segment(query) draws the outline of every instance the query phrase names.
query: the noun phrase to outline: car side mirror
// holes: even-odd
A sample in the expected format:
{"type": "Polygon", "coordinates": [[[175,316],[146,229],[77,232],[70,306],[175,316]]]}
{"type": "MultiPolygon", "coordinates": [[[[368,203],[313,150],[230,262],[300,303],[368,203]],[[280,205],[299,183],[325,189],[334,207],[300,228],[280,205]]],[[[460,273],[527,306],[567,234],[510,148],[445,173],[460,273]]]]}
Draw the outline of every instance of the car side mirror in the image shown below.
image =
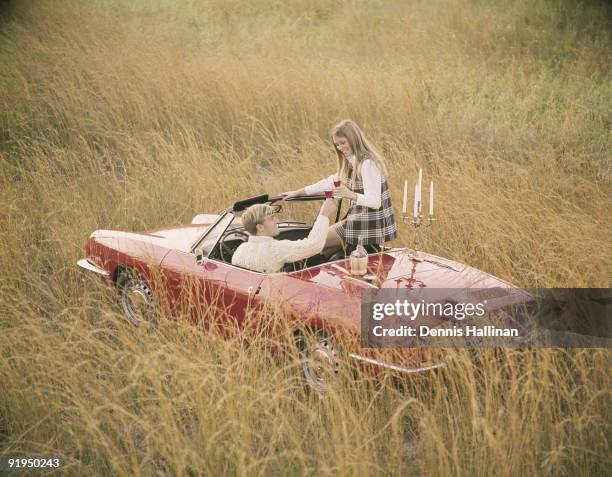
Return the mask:
{"type": "Polygon", "coordinates": [[[203,251],[202,249],[197,249],[195,250],[196,258],[196,262],[197,264],[201,264],[203,261],[204,256],[203,251]]]}

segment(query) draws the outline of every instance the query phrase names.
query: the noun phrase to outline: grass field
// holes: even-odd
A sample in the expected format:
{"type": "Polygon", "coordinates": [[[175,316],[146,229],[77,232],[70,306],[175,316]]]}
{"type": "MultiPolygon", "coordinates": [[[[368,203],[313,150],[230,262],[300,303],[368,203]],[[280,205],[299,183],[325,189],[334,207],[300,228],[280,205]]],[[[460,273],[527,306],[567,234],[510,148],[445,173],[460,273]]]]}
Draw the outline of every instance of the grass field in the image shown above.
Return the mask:
{"type": "MultiPolygon", "coordinates": [[[[408,1],[311,0],[277,1],[252,0],[28,1],[0,2],[0,454],[61,455],[70,475],[610,475],[611,353],[607,350],[482,351],[479,369],[461,355],[443,374],[406,381],[402,387],[343,376],[325,399],[306,392],[297,379],[296,362],[281,362],[264,345],[244,350],[238,338],[228,340],[167,320],[154,333],[144,334],[127,327],[113,293],[75,270],[87,237],[95,229],[139,230],[188,222],[197,213],[218,211],[240,197],[301,187],[333,172],[335,161],[328,135],[331,126],[347,116],[355,120],[386,157],[394,205],[399,213],[404,178],[414,181],[419,167],[436,182],[438,223],[426,233],[425,250],[469,264],[524,287],[609,287],[612,268],[612,132],[612,9],[605,2],[456,0],[408,1]]],[[[412,231],[402,223],[397,244],[411,244],[412,231]]]]}

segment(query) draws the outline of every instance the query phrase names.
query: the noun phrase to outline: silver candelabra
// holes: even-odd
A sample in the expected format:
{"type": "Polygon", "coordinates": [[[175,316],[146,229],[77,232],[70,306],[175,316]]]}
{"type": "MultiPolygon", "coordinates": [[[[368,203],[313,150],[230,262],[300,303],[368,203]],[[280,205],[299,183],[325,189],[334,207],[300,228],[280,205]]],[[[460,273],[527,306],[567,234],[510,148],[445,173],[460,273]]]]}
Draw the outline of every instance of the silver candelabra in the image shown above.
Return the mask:
{"type": "Polygon", "coordinates": [[[412,216],[407,215],[408,180],[404,180],[404,189],[402,215],[402,219],[404,223],[409,220],[414,228],[414,233],[413,246],[408,254],[411,259],[417,261],[422,261],[422,257],[419,251],[421,244],[421,227],[430,227],[436,219],[433,217],[434,193],[434,187],[433,180],[430,181],[429,196],[429,213],[428,217],[421,216],[422,201],[421,197],[422,191],[422,185],[423,169],[419,168],[418,180],[414,188],[414,204],[412,216]]]}
{"type": "Polygon", "coordinates": [[[419,211],[416,217],[403,213],[402,216],[402,220],[405,224],[408,221],[414,228],[413,244],[408,254],[409,258],[413,260],[420,261],[422,260],[422,256],[419,250],[421,246],[421,233],[422,227],[429,227],[438,219],[431,215],[427,217],[423,217],[420,211],[420,202],[418,206],[419,211]]]}

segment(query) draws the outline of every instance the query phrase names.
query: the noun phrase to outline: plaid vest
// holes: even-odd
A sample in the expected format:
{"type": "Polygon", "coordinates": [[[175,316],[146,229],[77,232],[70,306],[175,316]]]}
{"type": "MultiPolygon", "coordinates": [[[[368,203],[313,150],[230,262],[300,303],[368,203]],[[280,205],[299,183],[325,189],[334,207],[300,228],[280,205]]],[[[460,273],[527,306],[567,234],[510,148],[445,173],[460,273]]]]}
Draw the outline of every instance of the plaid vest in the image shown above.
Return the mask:
{"type": "MultiPolygon", "coordinates": [[[[379,209],[374,209],[358,205],[354,202],[351,203],[346,218],[346,222],[340,226],[338,231],[347,244],[356,245],[360,236],[362,237],[364,245],[373,244],[382,244],[397,238],[397,227],[395,222],[391,198],[386,177],[381,177],[381,205],[379,209]]],[[[361,178],[352,179],[352,168],[349,165],[348,176],[346,183],[347,187],[356,193],[360,194],[364,193],[363,183],[361,178]]]]}

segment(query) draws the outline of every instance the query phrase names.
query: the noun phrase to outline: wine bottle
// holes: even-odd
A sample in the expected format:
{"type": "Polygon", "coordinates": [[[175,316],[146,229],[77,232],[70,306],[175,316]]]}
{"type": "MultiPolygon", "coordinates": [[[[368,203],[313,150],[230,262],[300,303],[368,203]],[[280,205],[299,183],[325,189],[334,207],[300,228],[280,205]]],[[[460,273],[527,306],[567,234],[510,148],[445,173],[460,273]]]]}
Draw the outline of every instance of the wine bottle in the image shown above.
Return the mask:
{"type": "Polygon", "coordinates": [[[351,274],[356,275],[362,276],[367,273],[368,255],[363,245],[363,239],[361,235],[358,239],[358,244],[356,248],[350,255],[350,262],[351,274]]]}

